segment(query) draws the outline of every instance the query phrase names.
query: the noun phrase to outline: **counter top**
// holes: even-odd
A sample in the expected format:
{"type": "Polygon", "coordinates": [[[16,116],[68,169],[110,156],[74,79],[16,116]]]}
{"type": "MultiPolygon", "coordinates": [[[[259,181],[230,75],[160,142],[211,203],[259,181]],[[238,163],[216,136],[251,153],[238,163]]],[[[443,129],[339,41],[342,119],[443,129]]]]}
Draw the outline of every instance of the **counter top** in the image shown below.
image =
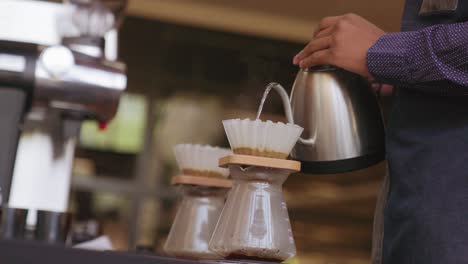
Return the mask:
{"type": "Polygon", "coordinates": [[[213,264],[217,263],[222,264],[260,264],[266,262],[234,261],[190,261],[152,255],[121,252],[109,251],[94,251],[70,248],[59,246],[43,244],[35,242],[21,241],[4,241],[0,240],[0,263],[28,264],[35,263],[60,264],[148,264],[213,264]]]}
{"type": "Polygon", "coordinates": [[[60,246],[47,245],[34,242],[14,241],[0,241],[0,263],[26,264],[37,263],[60,264],[81,264],[85,263],[90,264],[199,264],[203,262],[180,260],[169,258],[142,254],[106,251],[102,252],[68,248],[60,246]]]}

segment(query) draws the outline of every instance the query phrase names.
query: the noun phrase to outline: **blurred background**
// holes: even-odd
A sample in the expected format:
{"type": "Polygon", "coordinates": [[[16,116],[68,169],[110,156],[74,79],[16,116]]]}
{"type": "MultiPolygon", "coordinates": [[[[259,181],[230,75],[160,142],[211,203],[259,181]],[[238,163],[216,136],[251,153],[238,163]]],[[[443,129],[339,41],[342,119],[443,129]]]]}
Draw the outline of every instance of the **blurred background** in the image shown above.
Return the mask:
{"type": "MultiPolygon", "coordinates": [[[[172,148],[177,143],[194,143],[229,146],[220,121],[224,119],[254,117],[265,85],[274,80],[290,88],[298,69],[292,65],[292,58],[310,39],[321,17],[353,12],[363,16],[388,31],[399,31],[403,0],[332,0],[324,1],[288,0],[128,0],[127,14],[118,34],[118,57],[128,65],[128,89],[121,99],[117,115],[105,131],[100,131],[96,122],[85,122],[82,126],[74,161],[70,209],[80,221],[95,219],[103,233],[110,237],[115,247],[122,250],[139,246],[160,251],[172,222],[177,204],[178,195],[169,184],[170,178],[178,174],[172,148]]],[[[385,163],[365,170],[341,175],[294,175],[289,178],[284,187],[298,250],[295,263],[369,263],[370,255],[372,225],[375,202],[385,170],[385,163]]],[[[272,95],[266,104],[262,119],[284,120],[280,99],[272,95]]],[[[386,112],[389,99],[384,99],[383,104],[386,112]]]]}

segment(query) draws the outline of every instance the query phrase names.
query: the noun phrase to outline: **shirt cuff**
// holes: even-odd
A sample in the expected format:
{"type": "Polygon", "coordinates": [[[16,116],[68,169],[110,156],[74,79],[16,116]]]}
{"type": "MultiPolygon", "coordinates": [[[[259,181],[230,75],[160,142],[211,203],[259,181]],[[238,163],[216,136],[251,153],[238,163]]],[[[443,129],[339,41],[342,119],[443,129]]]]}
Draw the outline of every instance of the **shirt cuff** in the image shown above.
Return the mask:
{"type": "Polygon", "coordinates": [[[413,54],[411,54],[411,50],[415,32],[403,32],[401,33],[391,33],[383,35],[367,52],[367,62],[368,70],[375,79],[380,82],[392,84],[407,83],[411,81],[411,66],[413,62],[413,54]]]}

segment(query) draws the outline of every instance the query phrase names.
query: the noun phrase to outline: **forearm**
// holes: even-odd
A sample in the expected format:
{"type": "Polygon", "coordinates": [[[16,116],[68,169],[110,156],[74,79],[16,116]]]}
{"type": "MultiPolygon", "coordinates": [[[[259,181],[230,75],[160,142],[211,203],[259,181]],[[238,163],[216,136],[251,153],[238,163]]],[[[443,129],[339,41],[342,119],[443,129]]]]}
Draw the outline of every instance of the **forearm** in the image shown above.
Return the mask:
{"type": "Polygon", "coordinates": [[[452,92],[468,94],[468,23],[458,23],[460,24],[438,25],[419,31],[387,34],[381,37],[374,46],[369,49],[367,55],[368,70],[378,81],[401,86],[431,91],[435,91],[448,94],[452,92]]]}

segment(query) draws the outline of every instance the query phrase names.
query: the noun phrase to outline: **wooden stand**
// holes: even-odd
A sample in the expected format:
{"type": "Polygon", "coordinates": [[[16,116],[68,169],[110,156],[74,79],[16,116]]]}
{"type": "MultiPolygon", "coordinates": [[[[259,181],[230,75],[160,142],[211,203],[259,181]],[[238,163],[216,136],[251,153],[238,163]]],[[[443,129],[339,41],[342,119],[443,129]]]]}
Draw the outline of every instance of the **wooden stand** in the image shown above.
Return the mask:
{"type": "Polygon", "coordinates": [[[210,177],[192,176],[190,175],[180,175],[172,178],[171,183],[173,185],[177,185],[181,184],[188,185],[195,185],[211,187],[230,188],[232,187],[232,181],[228,179],[225,179],[210,177]]]}
{"type": "MultiPolygon", "coordinates": [[[[232,164],[243,166],[254,166],[289,170],[295,172],[300,171],[301,167],[300,162],[291,160],[281,159],[268,158],[255,156],[243,155],[231,155],[224,157],[219,160],[219,166],[225,168],[232,164]]],[[[173,185],[185,184],[186,185],[195,185],[211,187],[230,188],[232,187],[232,181],[228,179],[217,178],[213,177],[207,177],[187,175],[180,175],[172,178],[171,183],[173,185]]]]}
{"type": "Polygon", "coordinates": [[[282,159],[278,159],[261,157],[257,156],[241,155],[234,155],[236,154],[224,157],[219,160],[219,166],[224,168],[228,167],[228,165],[232,164],[244,166],[253,166],[273,168],[280,169],[285,169],[293,171],[300,171],[301,167],[301,163],[297,161],[282,159]]]}

